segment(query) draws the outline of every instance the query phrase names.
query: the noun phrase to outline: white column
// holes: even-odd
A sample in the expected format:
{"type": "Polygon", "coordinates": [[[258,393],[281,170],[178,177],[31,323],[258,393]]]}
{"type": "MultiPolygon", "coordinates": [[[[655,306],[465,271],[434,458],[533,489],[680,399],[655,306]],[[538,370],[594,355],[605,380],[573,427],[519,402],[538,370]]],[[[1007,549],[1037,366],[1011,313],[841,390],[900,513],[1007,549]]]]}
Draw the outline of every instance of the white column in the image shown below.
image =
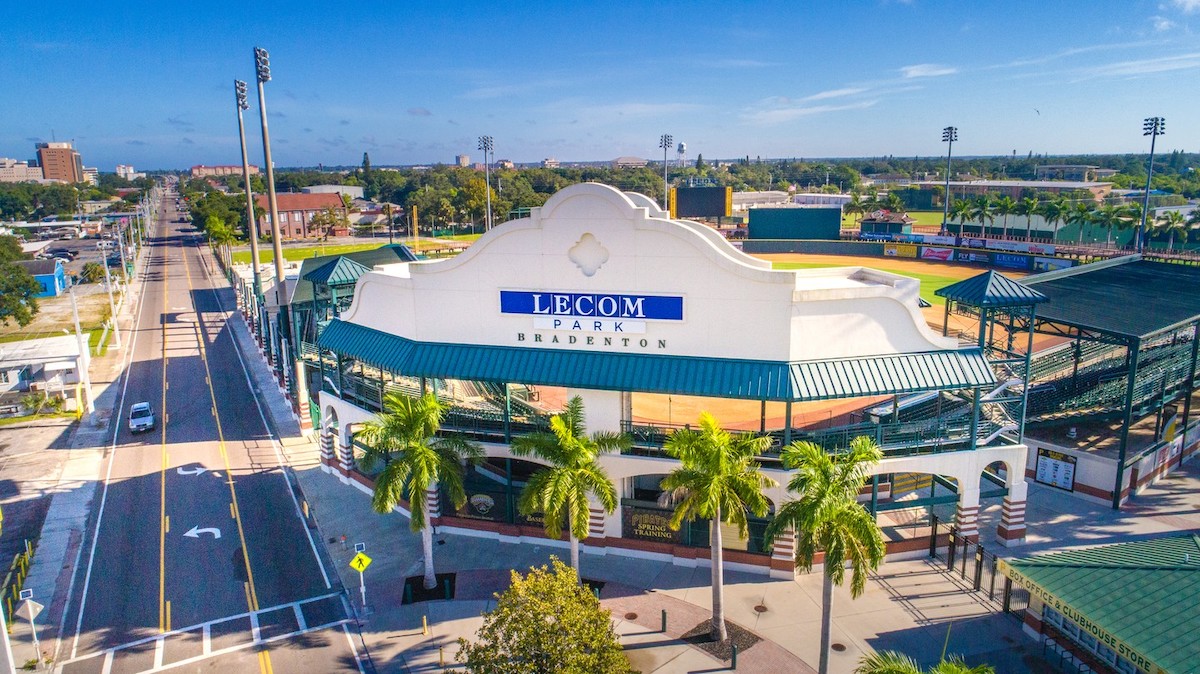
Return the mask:
{"type": "Polygon", "coordinates": [[[980,495],[978,486],[978,482],[970,487],[963,487],[960,479],[960,490],[955,520],[958,531],[961,536],[973,540],[978,540],[978,516],[980,495]]]}

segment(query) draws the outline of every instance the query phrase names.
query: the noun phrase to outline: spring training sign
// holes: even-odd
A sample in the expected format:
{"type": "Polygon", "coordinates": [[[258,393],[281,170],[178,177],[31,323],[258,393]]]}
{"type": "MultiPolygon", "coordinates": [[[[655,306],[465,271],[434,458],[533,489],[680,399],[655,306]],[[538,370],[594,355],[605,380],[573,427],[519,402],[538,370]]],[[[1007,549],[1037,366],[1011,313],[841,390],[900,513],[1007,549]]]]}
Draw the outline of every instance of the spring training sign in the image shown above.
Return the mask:
{"type": "Polygon", "coordinates": [[[534,316],[534,329],[579,332],[644,334],[647,320],[683,321],[683,296],[553,292],[512,291],[500,290],[500,309],[502,314],[520,314],[534,316]]]}

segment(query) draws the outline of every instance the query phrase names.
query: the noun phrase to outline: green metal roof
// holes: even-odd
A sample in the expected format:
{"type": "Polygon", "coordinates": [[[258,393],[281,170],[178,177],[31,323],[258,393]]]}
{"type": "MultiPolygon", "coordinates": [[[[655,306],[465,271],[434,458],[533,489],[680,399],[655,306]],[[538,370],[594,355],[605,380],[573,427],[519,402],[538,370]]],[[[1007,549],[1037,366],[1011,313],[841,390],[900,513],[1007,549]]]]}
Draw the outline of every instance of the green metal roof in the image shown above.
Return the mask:
{"type": "Polygon", "coordinates": [[[1143,338],[1200,319],[1200,294],[1194,290],[1200,287],[1200,268],[1191,265],[1145,261],[1138,256],[1127,256],[1122,258],[1026,277],[1024,281],[1046,296],[1049,300],[1038,308],[1038,319],[1131,338],[1143,338]]]}
{"type": "Polygon", "coordinates": [[[1190,534],[1138,541],[1012,560],[1001,560],[1001,568],[1005,574],[1024,585],[1053,608],[1086,628],[1085,622],[1092,625],[1091,633],[1103,632],[1152,663],[1141,669],[1176,674],[1200,672],[1200,589],[1200,537],[1190,534]]]}
{"type": "Polygon", "coordinates": [[[370,270],[370,268],[343,256],[339,256],[314,270],[302,276],[302,280],[330,286],[342,286],[355,284],[358,278],[370,270]]]}
{"type": "MultiPolygon", "coordinates": [[[[389,244],[373,249],[348,253],[307,258],[302,261],[298,278],[303,279],[309,274],[328,263],[339,258],[346,258],[370,269],[376,265],[415,261],[416,257],[408,248],[400,244],[389,244]]],[[[313,295],[311,283],[301,282],[295,284],[291,300],[292,304],[311,302],[313,295]]]]}
{"type": "Polygon", "coordinates": [[[936,295],[972,306],[987,308],[1026,306],[1048,301],[1045,295],[992,270],[934,291],[936,295]]]}
{"type": "Polygon", "coordinates": [[[942,351],[837,360],[788,362],[675,356],[634,353],[419,342],[336,319],[325,328],[319,340],[321,346],[384,369],[413,376],[438,377],[603,389],[760,400],[803,401],[953,389],[994,384],[992,369],[979,350],[942,351]]]}

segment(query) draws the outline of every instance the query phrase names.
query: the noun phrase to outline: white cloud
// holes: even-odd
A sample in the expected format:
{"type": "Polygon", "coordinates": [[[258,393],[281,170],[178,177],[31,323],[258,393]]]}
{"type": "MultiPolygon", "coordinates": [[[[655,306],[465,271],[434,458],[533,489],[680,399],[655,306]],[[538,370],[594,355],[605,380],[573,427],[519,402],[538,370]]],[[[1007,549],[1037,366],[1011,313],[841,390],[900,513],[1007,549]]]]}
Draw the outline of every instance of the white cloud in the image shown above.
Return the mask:
{"type": "Polygon", "coordinates": [[[957,68],[936,64],[926,63],[906,66],[899,69],[903,78],[907,79],[923,77],[932,77],[950,75],[954,74],[958,72],[957,68]]]}
{"type": "Polygon", "coordinates": [[[1083,73],[1085,78],[1123,77],[1181,70],[1200,68],[1200,51],[1176,56],[1163,57],[1154,59],[1134,60],[1106,64],[1087,69],[1083,73]]]}
{"type": "Polygon", "coordinates": [[[1154,16],[1150,18],[1155,31],[1162,32],[1169,30],[1175,26],[1174,22],[1162,16],[1154,16]]]}
{"type": "Polygon", "coordinates": [[[863,87],[848,87],[823,91],[806,97],[804,100],[812,101],[851,96],[868,91],[863,87]]]}
{"type": "Polygon", "coordinates": [[[1185,13],[1190,13],[1200,11],[1200,0],[1173,0],[1173,4],[1185,13]]]}
{"type": "Polygon", "coordinates": [[[742,117],[748,122],[767,125],[787,122],[803,117],[832,112],[865,109],[873,106],[879,101],[873,100],[841,105],[827,105],[778,107],[773,109],[748,112],[743,113],[742,117]]]}

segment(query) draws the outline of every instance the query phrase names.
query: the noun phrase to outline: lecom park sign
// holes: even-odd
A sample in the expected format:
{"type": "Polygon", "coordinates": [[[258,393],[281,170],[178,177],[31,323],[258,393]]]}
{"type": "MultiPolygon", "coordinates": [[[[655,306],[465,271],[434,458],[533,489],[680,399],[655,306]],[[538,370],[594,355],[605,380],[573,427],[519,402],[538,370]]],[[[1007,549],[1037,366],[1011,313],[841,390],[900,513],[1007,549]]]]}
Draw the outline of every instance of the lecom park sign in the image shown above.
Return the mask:
{"type": "MultiPolygon", "coordinates": [[[[620,340],[620,335],[644,335],[647,331],[647,323],[653,321],[682,321],[684,317],[684,300],[681,296],[606,293],[500,290],[500,313],[512,315],[526,315],[532,317],[532,327],[535,331],[608,334],[610,345],[614,337],[627,346],[631,339],[620,340]]],[[[651,340],[634,339],[635,343],[647,346],[651,340]]],[[[557,336],[544,340],[548,343],[560,343],[557,336]]],[[[543,338],[535,332],[531,341],[541,342],[543,338]]],[[[596,344],[595,338],[588,337],[586,344],[596,344]]],[[[573,337],[564,342],[574,344],[577,340],[573,337]]],[[[663,348],[665,340],[656,340],[663,348]]],[[[518,341],[525,341],[522,334],[518,341]]]]}

